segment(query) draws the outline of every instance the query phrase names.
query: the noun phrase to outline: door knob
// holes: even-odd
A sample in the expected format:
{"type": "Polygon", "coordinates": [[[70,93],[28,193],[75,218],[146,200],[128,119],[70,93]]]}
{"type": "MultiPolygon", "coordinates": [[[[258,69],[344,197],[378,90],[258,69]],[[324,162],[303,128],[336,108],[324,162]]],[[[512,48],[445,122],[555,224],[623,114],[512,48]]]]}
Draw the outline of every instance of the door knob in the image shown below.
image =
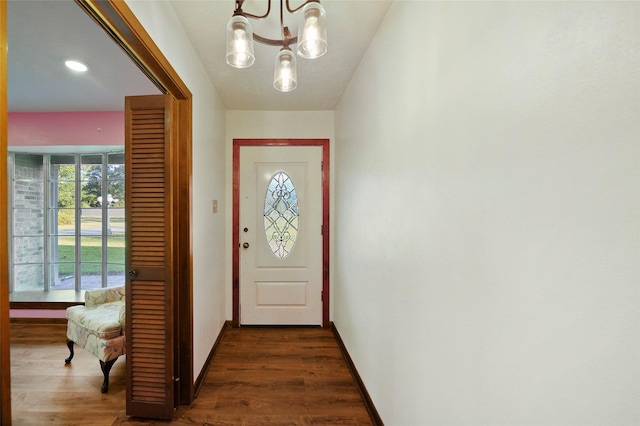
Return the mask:
{"type": "Polygon", "coordinates": [[[129,276],[133,278],[134,277],[137,275],[137,271],[133,270],[130,270],[129,272],[129,276]]]}
{"type": "Polygon", "coordinates": [[[244,242],[243,244],[243,248],[247,249],[248,247],[249,249],[249,244],[248,242],[244,242]]]}

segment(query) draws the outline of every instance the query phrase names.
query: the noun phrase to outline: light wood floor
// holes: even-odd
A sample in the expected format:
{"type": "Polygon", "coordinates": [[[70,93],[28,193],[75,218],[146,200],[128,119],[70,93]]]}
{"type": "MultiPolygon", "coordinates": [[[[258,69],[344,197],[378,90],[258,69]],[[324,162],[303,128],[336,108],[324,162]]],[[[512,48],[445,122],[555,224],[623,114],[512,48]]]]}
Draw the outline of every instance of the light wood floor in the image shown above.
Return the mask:
{"type": "Polygon", "coordinates": [[[370,425],[371,421],[354,382],[331,332],[324,329],[284,328],[244,328],[227,330],[209,369],[200,393],[191,406],[177,408],[172,422],[153,422],[130,419],[125,414],[125,359],[118,359],[111,372],[109,394],[100,394],[102,376],[98,360],[81,349],[77,349],[72,363],[66,367],[63,360],[69,355],[65,343],[65,324],[12,324],[11,344],[13,425],[148,425],[165,424],[196,425],[283,424],[370,425]]]}
{"type": "Polygon", "coordinates": [[[108,394],[100,394],[100,388],[103,378],[98,359],[85,351],[76,347],[74,360],[66,366],[64,360],[69,354],[66,344],[66,325],[62,324],[41,325],[37,324],[11,324],[11,373],[12,421],[14,425],[73,425],[90,424],[98,426],[114,424],[120,413],[125,413],[125,359],[120,359],[114,364],[110,376],[110,388],[108,394]]]}

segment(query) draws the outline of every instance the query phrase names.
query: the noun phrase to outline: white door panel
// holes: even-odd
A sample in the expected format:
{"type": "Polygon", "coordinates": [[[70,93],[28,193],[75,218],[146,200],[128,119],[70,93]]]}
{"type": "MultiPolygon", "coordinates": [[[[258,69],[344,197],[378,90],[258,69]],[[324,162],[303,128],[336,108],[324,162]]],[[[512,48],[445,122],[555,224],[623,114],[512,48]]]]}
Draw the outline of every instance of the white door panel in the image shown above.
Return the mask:
{"type": "Polygon", "coordinates": [[[322,173],[321,168],[322,148],[317,146],[293,147],[257,147],[247,146],[240,149],[240,305],[240,324],[273,325],[322,325],[322,173]],[[265,207],[266,195],[273,203],[265,207]],[[274,176],[280,176],[284,182],[274,180],[274,176]]]}

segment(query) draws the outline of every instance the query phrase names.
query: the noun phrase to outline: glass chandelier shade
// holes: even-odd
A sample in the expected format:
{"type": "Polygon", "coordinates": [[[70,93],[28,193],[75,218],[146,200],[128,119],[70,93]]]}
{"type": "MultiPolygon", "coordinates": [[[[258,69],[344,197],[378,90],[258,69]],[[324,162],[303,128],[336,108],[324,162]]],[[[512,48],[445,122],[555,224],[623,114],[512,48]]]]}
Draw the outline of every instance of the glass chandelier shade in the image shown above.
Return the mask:
{"type": "Polygon", "coordinates": [[[311,59],[320,57],[326,53],[328,44],[327,39],[326,14],[324,9],[319,2],[310,2],[305,5],[299,14],[298,31],[298,37],[297,54],[304,58],[311,59]]]}
{"type": "Polygon", "coordinates": [[[296,58],[290,46],[297,45],[296,52],[300,57],[311,59],[317,58],[325,54],[328,48],[327,37],[326,12],[319,0],[305,0],[300,6],[292,8],[289,0],[279,0],[281,39],[271,39],[254,33],[248,19],[266,19],[270,16],[272,0],[267,0],[265,13],[261,15],[254,14],[243,11],[242,7],[246,0],[235,0],[236,9],[226,27],[226,63],[235,68],[247,68],[254,64],[255,60],[254,47],[254,40],[262,44],[281,47],[275,60],[274,87],[281,92],[288,92],[294,90],[297,86],[296,58]],[[284,25],[284,11],[293,14],[298,13],[298,32],[297,37],[292,37],[289,28],[284,25]]]}
{"type": "Polygon", "coordinates": [[[251,26],[247,18],[240,15],[236,15],[232,17],[227,26],[226,37],[226,63],[236,68],[246,68],[252,65],[255,61],[253,39],[253,34],[251,26]]]}
{"type": "Polygon", "coordinates": [[[296,58],[291,49],[287,47],[283,47],[278,54],[275,61],[274,82],[274,88],[279,91],[284,92],[288,92],[294,90],[297,86],[297,81],[296,58]]]}

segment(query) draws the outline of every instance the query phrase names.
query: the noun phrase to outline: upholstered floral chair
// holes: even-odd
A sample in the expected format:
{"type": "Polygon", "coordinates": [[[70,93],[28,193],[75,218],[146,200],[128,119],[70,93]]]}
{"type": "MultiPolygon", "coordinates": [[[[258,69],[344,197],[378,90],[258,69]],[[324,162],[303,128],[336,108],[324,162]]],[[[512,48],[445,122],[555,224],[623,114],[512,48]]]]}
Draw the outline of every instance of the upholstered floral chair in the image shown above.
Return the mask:
{"type": "Polygon", "coordinates": [[[101,389],[102,393],[108,392],[109,382],[109,373],[117,358],[125,353],[125,286],[85,291],[85,304],[71,307],[66,309],[68,347],[71,355],[64,360],[66,364],[70,363],[74,355],[74,343],[83,348],[98,358],[104,377],[104,381],[101,389]]]}

